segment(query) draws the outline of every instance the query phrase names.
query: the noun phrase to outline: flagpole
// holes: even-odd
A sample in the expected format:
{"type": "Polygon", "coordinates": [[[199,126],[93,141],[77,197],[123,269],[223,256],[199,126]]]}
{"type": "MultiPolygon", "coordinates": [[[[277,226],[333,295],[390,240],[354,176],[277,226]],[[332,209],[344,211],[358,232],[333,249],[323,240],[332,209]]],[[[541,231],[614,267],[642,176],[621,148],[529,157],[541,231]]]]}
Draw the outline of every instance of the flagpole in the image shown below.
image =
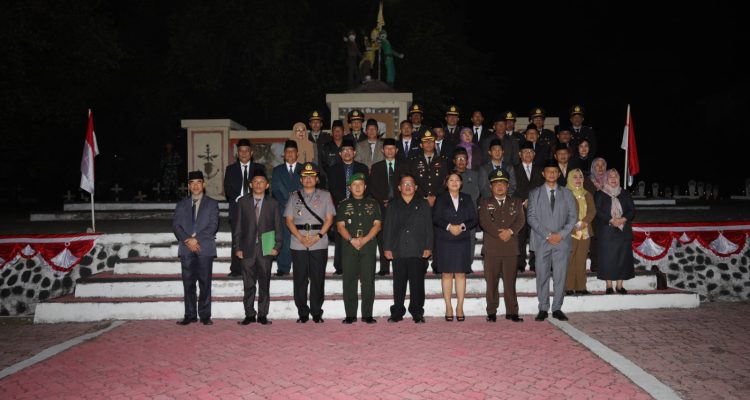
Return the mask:
{"type": "MultiPolygon", "coordinates": [[[[622,178],[623,185],[623,189],[627,189],[627,183],[629,179],[628,164],[628,158],[629,144],[625,149],[625,156],[624,163],[625,165],[623,179],[622,178]]],[[[630,104],[628,104],[627,112],[626,117],[626,125],[628,144],[629,142],[629,138],[630,132],[629,134],[630,118],[630,104]]]]}
{"type": "Polygon", "coordinates": [[[91,208],[92,228],[92,232],[96,232],[95,223],[95,218],[94,199],[94,193],[91,193],[91,208]]]}

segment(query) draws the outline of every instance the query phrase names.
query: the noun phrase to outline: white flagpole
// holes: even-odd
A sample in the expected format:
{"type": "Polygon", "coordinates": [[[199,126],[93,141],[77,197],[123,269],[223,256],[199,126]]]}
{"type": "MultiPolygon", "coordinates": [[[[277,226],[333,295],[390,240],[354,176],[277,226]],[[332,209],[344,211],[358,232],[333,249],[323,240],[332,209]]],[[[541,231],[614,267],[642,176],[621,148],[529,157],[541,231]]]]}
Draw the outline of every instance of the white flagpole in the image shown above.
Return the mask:
{"type": "Polygon", "coordinates": [[[626,140],[625,153],[624,166],[625,164],[623,179],[622,177],[623,189],[627,189],[627,183],[629,179],[628,162],[629,140],[630,111],[630,103],[628,106],[626,117],[626,122],[624,136],[624,140],[626,140]]]}

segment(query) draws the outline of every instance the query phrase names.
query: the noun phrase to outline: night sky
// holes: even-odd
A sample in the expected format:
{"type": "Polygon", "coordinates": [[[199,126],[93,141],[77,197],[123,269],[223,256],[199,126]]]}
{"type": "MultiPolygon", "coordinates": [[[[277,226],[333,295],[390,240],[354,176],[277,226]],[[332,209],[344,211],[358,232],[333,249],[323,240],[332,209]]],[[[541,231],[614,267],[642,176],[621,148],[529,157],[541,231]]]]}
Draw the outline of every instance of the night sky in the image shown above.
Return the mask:
{"type": "MultiPolygon", "coordinates": [[[[164,141],[173,141],[184,154],[185,134],[178,122],[186,118],[230,118],[251,129],[288,129],[314,108],[325,110],[325,94],[345,90],[344,46],[341,37],[349,28],[368,33],[375,23],[378,1],[229,1],[218,3],[203,1],[54,2],[33,0],[4,2],[0,7],[0,86],[4,94],[0,104],[4,140],[0,149],[7,163],[0,177],[12,188],[23,184],[26,196],[38,197],[42,203],[61,204],[63,191],[78,188],[81,149],[85,133],[86,108],[93,108],[101,155],[97,159],[97,182],[102,192],[115,181],[134,190],[151,187],[164,141]]],[[[631,103],[642,173],[635,180],[686,185],[688,178],[721,184],[723,197],[740,192],[748,171],[737,163],[747,155],[746,115],[750,86],[750,70],[744,60],[750,41],[739,12],[730,3],[712,2],[691,8],[655,9],[656,2],[640,6],[632,3],[563,1],[548,5],[502,2],[385,1],[386,30],[393,47],[407,56],[397,62],[396,91],[414,92],[414,99],[428,107],[427,124],[437,124],[446,105],[455,103],[463,109],[462,124],[468,124],[470,110],[481,109],[488,119],[508,108],[524,115],[534,106],[543,106],[549,114],[565,118],[572,103],[586,107],[586,123],[597,130],[600,152],[612,166],[622,169],[624,152],[619,149],[627,105],[631,103]],[[735,174],[724,166],[738,164],[735,174]]],[[[15,196],[0,196],[0,201],[14,201],[15,196]]]]}

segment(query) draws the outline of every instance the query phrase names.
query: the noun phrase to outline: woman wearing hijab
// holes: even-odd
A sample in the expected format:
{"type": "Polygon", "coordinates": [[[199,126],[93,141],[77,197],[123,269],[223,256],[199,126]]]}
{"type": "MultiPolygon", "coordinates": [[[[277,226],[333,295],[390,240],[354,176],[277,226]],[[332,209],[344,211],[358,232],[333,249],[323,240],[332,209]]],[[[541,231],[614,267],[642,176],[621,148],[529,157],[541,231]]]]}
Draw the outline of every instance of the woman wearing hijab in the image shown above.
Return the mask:
{"type": "Polygon", "coordinates": [[[594,230],[597,236],[597,250],[598,262],[597,279],[606,280],[606,294],[614,294],[612,282],[617,281],[615,289],[619,294],[626,294],[627,290],[623,286],[623,280],[634,278],[634,264],[632,250],[632,223],[635,213],[634,203],[629,193],[620,187],[620,175],[615,169],[609,169],[606,174],[607,180],[602,190],[598,191],[595,196],[596,214],[594,222],[594,230]]]}
{"type": "Polygon", "coordinates": [[[482,156],[480,148],[477,144],[473,143],[473,132],[471,128],[466,127],[461,130],[460,135],[459,143],[457,147],[465,148],[468,156],[467,163],[467,169],[469,169],[477,171],[482,163],[482,156]]]}
{"type": "Polygon", "coordinates": [[[478,217],[476,204],[469,195],[461,192],[462,184],[462,177],[460,173],[454,171],[448,174],[446,181],[447,190],[438,196],[433,208],[433,222],[435,229],[435,247],[441,249],[433,255],[441,273],[442,289],[446,308],[445,317],[446,321],[453,321],[452,294],[453,282],[455,277],[455,289],[457,298],[456,317],[457,321],[465,321],[463,306],[466,288],[466,273],[470,271],[471,266],[470,247],[470,234],[472,230],[478,223],[478,217]]]}
{"type": "Polygon", "coordinates": [[[303,164],[308,162],[317,163],[316,156],[313,143],[308,138],[308,133],[306,125],[302,121],[294,124],[292,133],[289,139],[293,140],[297,143],[298,151],[298,157],[297,162],[303,164]]]}
{"type": "Polygon", "coordinates": [[[566,295],[572,295],[576,294],[585,295],[591,294],[586,288],[586,262],[588,253],[590,246],[590,238],[594,235],[590,224],[594,219],[596,212],[593,195],[584,188],[584,175],[581,169],[575,169],[569,172],[567,183],[567,188],[572,191],[577,205],[577,217],[578,221],[571,233],[572,239],[572,250],[567,271],[566,286],[566,295]]]}
{"type": "Polygon", "coordinates": [[[607,180],[606,176],[607,168],[607,161],[600,157],[592,159],[591,163],[590,172],[583,186],[593,195],[598,191],[602,190],[605,185],[607,180]]]}
{"type": "MultiPolygon", "coordinates": [[[[593,196],[605,186],[606,182],[607,163],[603,158],[598,157],[591,160],[590,172],[584,183],[584,188],[593,196]]],[[[597,243],[598,237],[592,235],[589,252],[589,257],[591,260],[590,269],[592,272],[596,272],[598,268],[598,262],[597,251],[598,247],[597,243]]]]}

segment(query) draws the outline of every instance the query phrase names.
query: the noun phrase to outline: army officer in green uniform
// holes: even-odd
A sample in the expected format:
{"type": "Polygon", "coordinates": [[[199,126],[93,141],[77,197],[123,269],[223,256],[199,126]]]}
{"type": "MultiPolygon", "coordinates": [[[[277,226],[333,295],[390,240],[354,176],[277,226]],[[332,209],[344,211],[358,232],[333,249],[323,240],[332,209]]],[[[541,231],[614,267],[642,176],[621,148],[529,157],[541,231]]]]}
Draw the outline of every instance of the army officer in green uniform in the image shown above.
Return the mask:
{"type": "Polygon", "coordinates": [[[376,237],[381,228],[382,220],[379,204],[373,199],[364,197],[366,186],[364,173],[354,173],[347,182],[352,196],[338,205],[336,221],[337,230],[342,239],[343,293],[346,317],[342,322],[346,324],[354,323],[356,319],[358,304],[357,282],[361,282],[362,299],[362,321],[371,324],[377,322],[372,316],[375,293],[374,283],[376,256],[376,237]]]}

